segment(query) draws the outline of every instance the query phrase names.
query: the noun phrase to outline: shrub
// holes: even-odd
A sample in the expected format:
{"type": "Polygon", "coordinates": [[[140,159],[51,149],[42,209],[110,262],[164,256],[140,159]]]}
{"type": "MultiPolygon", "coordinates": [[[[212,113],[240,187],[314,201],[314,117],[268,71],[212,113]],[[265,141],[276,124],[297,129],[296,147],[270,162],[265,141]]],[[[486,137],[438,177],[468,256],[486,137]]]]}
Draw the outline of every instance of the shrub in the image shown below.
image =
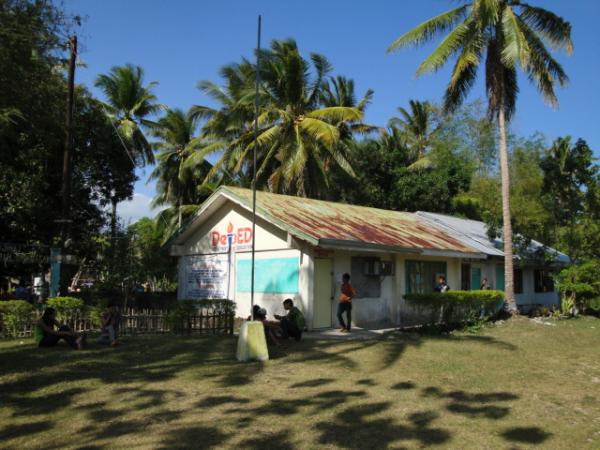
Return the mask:
{"type": "Polygon", "coordinates": [[[0,302],[0,316],[2,324],[2,330],[4,334],[15,338],[18,337],[19,332],[22,331],[25,326],[32,323],[34,315],[34,307],[29,303],[23,300],[12,300],[0,302]]]}
{"type": "Polygon", "coordinates": [[[406,294],[404,297],[407,302],[421,311],[425,310],[430,312],[430,323],[442,322],[448,324],[455,322],[471,322],[479,317],[495,313],[502,304],[504,300],[504,292],[491,290],[483,290],[479,291],[451,291],[444,293],[410,294],[406,294]]]}
{"type": "Polygon", "coordinates": [[[167,322],[171,331],[178,334],[191,331],[191,317],[198,314],[200,310],[210,311],[213,314],[231,314],[232,318],[235,311],[235,302],[224,299],[218,299],[214,300],[210,299],[195,300],[188,299],[184,300],[179,300],[169,311],[167,317],[167,322]]]}
{"type": "Polygon", "coordinates": [[[77,314],[82,312],[84,307],[84,302],[80,299],[72,297],[54,297],[47,300],[47,306],[56,309],[56,319],[61,323],[66,323],[70,321],[77,314]]]}
{"type": "Polygon", "coordinates": [[[581,310],[594,307],[600,297],[600,261],[594,260],[590,260],[578,265],[573,265],[562,270],[556,278],[558,289],[561,294],[561,306],[564,314],[575,315],[581,310]]]}
{"type": "Polygon", "coordinates": [[[96,328],[100,328],[102,325],[102,315],[105,308],[101,307],[97,307],[90,306],[86,307],[86,311],[91,321],[93,326],[96,328]]]}

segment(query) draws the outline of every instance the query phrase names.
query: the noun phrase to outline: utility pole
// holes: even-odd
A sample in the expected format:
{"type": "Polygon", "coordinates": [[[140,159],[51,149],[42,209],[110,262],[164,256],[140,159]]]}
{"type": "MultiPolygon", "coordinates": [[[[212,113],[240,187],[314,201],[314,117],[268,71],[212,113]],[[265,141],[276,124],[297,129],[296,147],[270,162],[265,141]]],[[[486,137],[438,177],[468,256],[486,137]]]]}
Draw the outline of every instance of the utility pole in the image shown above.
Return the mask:
{"type": "Polygon", "coordinates": [[[253,157],[252,200],[252,233],[251,256],[251,317],[254,321],[254,304],[255,284],[254,280],[255,276],[255,254],[256,232],[256,184],[258,132],[259,98],[260,70],[261,33],[261,14],[258,18],[257,45],[256,60],[256,73],[255,96],[254,140],[253,157]]]}
{"type": "Polygon", "coordinates": [[[61,249],[59,262],[60,266],[60,291],[61,295],[66,295],[69,283],[65,257],[67,252],[68,242],[71,221],[70,217],[71,195],[71,180],[73,149],[73,138],[72,134],[73,122],[74,98],[75,76],[75,69],[77,53],[77,38],[74,34],[69,40],[70,56],[68,78],[67,103],[66,116],[66,130],[62,169],[62,187],[61,191],[62,209],[62,216],[60,220],[61,228],[61,249]]]}

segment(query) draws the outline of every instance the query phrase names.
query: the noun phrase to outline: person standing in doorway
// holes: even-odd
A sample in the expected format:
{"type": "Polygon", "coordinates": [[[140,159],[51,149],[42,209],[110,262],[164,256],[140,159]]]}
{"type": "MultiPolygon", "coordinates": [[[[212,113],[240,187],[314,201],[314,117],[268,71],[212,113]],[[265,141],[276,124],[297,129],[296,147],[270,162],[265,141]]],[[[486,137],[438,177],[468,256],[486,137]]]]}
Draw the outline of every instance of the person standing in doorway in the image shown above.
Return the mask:
{"type": "Polygon", "coordinates": [[[342,277],[342,284],[340,289],[340,293],[337,316],[341,328],[340,329],[341,332],[350,332],[351,328],[351,318],[352,300],[355,296],[356,292],[350,282],[350,275],[346,272],[342,277]],[[344,322],[343,313],[346,312],[347,324],[344,322]]]}
{"type": "Polygon", "coordinates": [[[448,292],[450,289],[449,285],[446,283],[446,279],[445,276],[441,275],[438,278],[438,283],[435,288],[434,290],[435,292],[444,293],[448,292]]]}
{"type": "Polygon", "coordinates": [[[480,290],[489,290],[490,288],[490,286],[487,277],[484,277],[480,286],[480,290]]]}

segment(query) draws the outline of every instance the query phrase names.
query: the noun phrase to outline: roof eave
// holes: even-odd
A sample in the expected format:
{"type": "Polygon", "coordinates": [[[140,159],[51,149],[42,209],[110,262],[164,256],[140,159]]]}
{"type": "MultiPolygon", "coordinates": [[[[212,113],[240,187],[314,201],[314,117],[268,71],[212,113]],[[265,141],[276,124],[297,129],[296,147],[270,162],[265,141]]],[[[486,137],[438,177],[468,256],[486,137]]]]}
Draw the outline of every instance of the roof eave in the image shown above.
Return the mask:
{"type": "Polygon", "coordinates": [[[419,253],[419,249],[394,246],[372,243],[367,243],[360,241],[343,240],[331,238],[322,238],[318,240],[318,246],[323,249],[342,250],[356,251],[356,250],[376,252],[399,253],[419,253]]]}
{"type": "Polygon", "coordinates": [[[443,250],[429,249],[425,249],[420,253],[425,256],[439,256],[455,258],[483,259],[487,259],[488,255],[484,253],[460,252],[443,250]]]}

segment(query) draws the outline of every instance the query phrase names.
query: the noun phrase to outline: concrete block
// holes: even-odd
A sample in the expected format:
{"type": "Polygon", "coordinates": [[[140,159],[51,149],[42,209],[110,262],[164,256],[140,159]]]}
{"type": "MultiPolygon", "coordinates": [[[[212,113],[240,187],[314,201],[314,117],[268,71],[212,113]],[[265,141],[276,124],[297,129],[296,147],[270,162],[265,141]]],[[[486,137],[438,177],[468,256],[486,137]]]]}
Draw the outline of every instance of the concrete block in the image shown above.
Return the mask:
{"type": "Polygon", "coordinates": [[[257,321],[244,321],[241,326],[237,348],[237,359],[242,362],[251,361],[265,361],[269,359],[268,349],[263,324],[257,321]]]}

